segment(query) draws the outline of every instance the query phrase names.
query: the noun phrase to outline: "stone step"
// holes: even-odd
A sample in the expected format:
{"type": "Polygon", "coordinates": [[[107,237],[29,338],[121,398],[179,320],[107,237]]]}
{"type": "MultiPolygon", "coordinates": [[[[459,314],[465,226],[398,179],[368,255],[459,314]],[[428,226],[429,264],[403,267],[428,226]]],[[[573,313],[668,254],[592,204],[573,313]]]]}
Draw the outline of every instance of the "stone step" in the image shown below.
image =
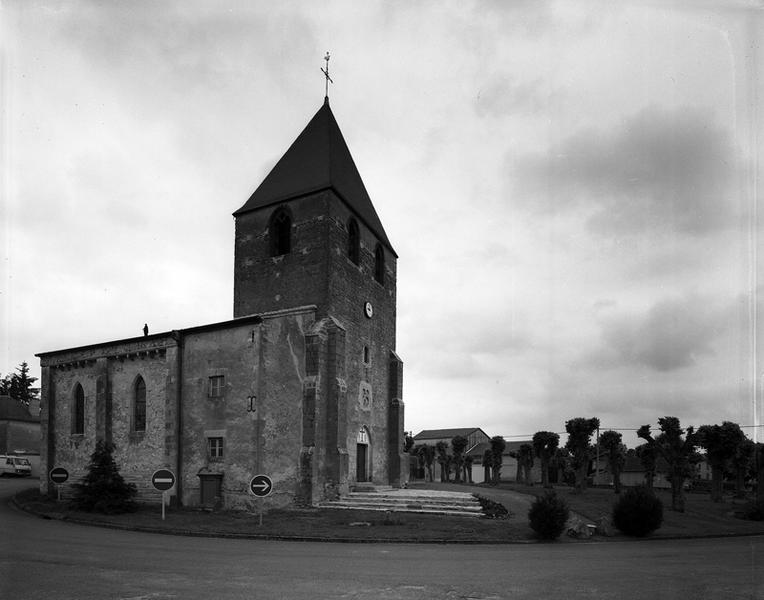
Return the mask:
{"type": "Polygon", "coordinates": [[[320,503],[319,507],[330,508],[387,511],[408,512],[469,516],[482,516],[481,506],[475,497],[465,492],[458,492],[427,490],[392,489],[388,491],[375,490],[353,491],[337,500],[320,503]]]}
{"type": "Polygon", "coordinates": [[[444,515],[449,516],[480,517],[483,513],[479,508],[475,510],[462,507],[452,506],[408,505],[392,506],[388,504],[381,505],[376,503],[360,503],[352,502],[348,503],[341,500],[321,503],[320,502],[319,507],[324,508],[336,509],[377,511],[380,512],[400,512],[444,515]]]}
{"type": "Polygon", "coordinates": [[[351,493],[341,498],[346,501],[373,502],[396,504],[425,503],[435,505],[445,505],[476,506],[480,508],[479,504],[475,498],[470,496],[466,497],[432,497],[413,495],[392,495],[365,493],[351,493]]]}

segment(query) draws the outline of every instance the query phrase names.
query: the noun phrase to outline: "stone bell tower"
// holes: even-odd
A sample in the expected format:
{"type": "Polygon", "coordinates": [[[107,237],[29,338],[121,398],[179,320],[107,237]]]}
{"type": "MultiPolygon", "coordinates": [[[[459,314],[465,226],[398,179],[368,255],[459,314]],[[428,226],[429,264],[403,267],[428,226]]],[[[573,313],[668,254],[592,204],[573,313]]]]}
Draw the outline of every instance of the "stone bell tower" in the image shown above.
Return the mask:
{"type": "MultiPolygon", "coordinates": [[[[402,454],[403,441],[402,363],[396,354],[396,266],[397,256],[385,232],[326,98],[319,110],[243,206],[235,212],[234,318],[312,305],[316,307],[316,336],[327,343],[327,357],[305,368],[316,390],[329,389],[316,402],[329,401],[322,414],[337,420],[319,431],[308,424],[304,434],[304,453],[315,453],[323,457],[320,468],[340,484],[367,481],[396,485],[408,478],[402,454]],[[328,328],[337,333],[331,337],[319,332],[328,328]]],[[[310,344],[317,341],[306,331],[307,357],[311,357],[310,344]]],[[[302,402],[303,414],[312,401],[308,392],[302,402]]]]}

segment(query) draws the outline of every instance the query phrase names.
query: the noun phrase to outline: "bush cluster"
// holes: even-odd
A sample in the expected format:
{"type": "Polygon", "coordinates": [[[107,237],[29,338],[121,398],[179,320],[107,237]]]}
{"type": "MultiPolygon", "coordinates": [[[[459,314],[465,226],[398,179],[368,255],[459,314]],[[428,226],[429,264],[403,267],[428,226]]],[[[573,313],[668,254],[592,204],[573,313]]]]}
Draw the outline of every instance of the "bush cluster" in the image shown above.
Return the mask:
{"type": "Polygon", "coordinates": [[[614,504],[612,516],[614,525],[623,533],[630,536],[643,537],[658,529],[663,521],[663,504],[653,491],[644,486],[639,486],[626,490],[614,504]]]}
{"type": "Polygon", "coordinates": [[[511,516],[508,510],[502,504],[479,495],[475,495],[480,504],[483,511],[483,518],[498,519],[507,519],[511,516]]]}
{"type": "Polygon", "coordinates": [[[542,496],[536,498],[532,504],[528,514],[531,527],[541,539],[553,540],[558,538],[565,529],[565,525],[569,518],[570,512],[567,503],[564,499],[558,497],[554,491],[548,491],[542,496]]]}

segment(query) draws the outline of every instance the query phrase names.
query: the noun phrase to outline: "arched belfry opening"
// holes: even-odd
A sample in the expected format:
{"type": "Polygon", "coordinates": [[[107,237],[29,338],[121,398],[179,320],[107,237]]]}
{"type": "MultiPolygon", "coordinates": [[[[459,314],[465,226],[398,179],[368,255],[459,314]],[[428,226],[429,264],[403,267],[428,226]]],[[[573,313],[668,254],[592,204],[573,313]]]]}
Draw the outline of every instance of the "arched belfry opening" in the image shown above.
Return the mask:
{"type": "Polygon", "coordinates": [[[366,426],[362,426],[357,433],[356,448],[356,483],[366,482],[371,480],[371,447],[369,431],[366,426]]]}
{"type": "Polygon", "coordinates": [[[291,249],[291,234],[292,220],[288,211],[283,207],[276,210],[272,217],[269,230],[271,257],[279,256],[290,253],[291,249]]]}

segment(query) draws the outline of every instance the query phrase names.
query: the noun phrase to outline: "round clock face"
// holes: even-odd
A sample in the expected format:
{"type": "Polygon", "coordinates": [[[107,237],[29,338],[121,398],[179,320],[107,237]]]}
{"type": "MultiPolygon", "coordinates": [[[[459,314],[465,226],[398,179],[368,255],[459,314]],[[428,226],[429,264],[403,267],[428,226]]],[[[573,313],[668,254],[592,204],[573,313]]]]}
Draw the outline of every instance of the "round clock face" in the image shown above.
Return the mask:
{"type": "Polygon", "coordinates": [[[373,308],[371,303],[367,301],[364,305],[364,311],[367,318],[372,318],[373,314],[373,308]]]}

